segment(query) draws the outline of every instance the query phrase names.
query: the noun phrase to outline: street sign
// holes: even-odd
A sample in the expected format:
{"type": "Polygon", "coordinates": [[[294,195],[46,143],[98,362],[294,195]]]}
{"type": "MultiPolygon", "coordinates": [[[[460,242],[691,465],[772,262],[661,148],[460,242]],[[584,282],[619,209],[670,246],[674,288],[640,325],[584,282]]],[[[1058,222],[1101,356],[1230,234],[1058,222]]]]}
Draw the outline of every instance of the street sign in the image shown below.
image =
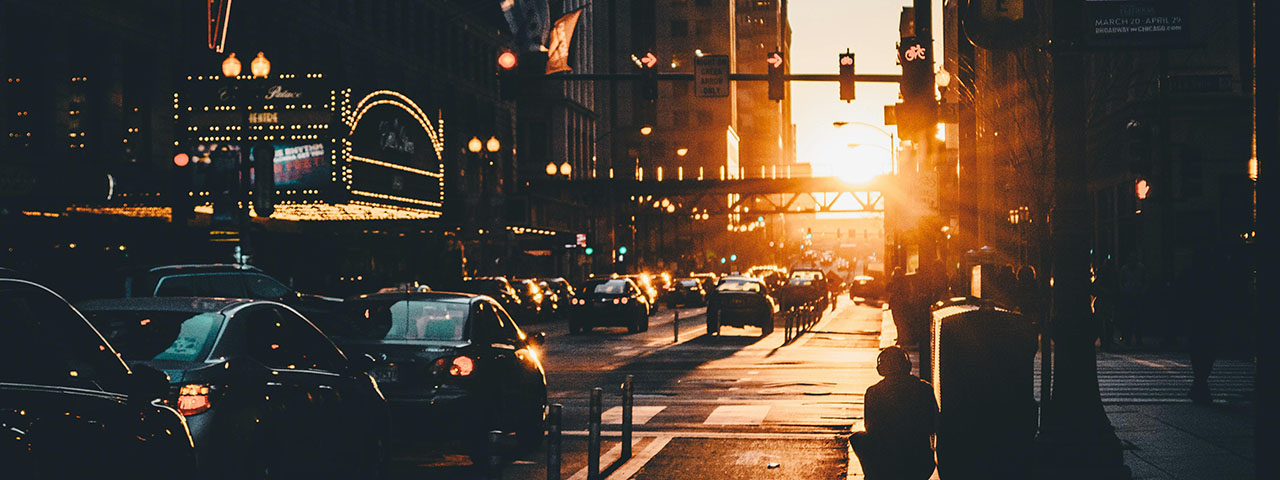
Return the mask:
{"type": "Polygon", "coordinates": [[[701,57],[695,57],[695,63],[694,88],[696,97],[729,97],[730,85],[729,75],[730,71],[730,60],[728,55],[705,55],[701,57]]]}

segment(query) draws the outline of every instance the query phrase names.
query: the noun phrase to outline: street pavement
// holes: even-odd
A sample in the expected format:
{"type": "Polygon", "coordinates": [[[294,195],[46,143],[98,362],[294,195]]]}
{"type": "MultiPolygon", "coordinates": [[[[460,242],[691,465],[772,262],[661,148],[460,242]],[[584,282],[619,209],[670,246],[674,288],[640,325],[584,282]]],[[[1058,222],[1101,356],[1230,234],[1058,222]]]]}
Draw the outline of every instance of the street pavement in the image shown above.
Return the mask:
{"type": "MultiPolygon", "coordinates": [[[[569,335],[562,324],[526,324],[525,329],[549,334],[542,358],[547,371],[550,403],[563,405],[561,479],[586,480],[587,431],[590,388],[603,387],[601,466],[605,469],[620,456],[620,384],[626,375],[634,375],[634,421],[633,458],[605,472],[607,479],[863,479],[858,460],[847,449],[847,432],[862,429],[862,396],[868,386],[880,379],[874,372],[875,355],[895,338],[890,310],[850,303],[846,297],[834,312],[830,312],[812,329],[786,345],[782,328],[762,339],[757,328],[724,328],[720,336],[707,336],[702,309],[683,308],[677,330],[670,309],[654,314],[649,331],[630,335],[623,328],[597,329],[584,335],[569,335]]],[[[1217,366],[1211,383],[1218,401],[1212,406],[1193,405],[1185,399],[1191,373],[1185,354],[1160,352],[1100,353],[1098,363],[1103,399],[1109,417],[1125,447],[1125,457],[1137,480],[1253,478],[1252,369],[1248,362],[1224,359],[1217,366]]],[[[397,448],[392,468],[394,478],[487,478],[466,457],[435,443],[397,448]]],[[[503,469],[501,479],[546,479],[546,452],[542,449],[522,455],[503,469]]]]}

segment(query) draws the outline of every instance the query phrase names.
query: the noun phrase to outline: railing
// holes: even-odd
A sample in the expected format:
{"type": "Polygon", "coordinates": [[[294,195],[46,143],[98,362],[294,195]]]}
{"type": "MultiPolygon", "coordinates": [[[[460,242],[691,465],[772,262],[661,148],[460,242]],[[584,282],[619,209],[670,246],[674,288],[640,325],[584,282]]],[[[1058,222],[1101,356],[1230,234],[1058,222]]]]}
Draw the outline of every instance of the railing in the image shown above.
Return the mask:
{"type": "Polygon", "coordinates": [[[821,318],[826,306],[823,298],[819,297],[798,304],[794,304],[779,313],[784,319],[785,324],[784,331],[784,344],[789,343],[802,334],[810,330],[821,318]]]}

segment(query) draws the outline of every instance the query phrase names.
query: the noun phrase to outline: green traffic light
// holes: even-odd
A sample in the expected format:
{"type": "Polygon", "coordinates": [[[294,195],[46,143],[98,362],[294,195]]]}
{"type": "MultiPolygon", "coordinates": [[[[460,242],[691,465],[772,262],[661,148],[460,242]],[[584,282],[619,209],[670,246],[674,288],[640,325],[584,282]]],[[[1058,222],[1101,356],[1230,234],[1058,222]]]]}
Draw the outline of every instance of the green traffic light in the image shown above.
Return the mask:
{"type": "Polygon", "coordinates": [[[736,261],[738,257],[737,256],[736,254],[733,254],[729,257],[730,261],[736,261]]]}
{"type": "Polygon", "coordinates": [[[594,253],[594,249],[591,247],[586,247],[584,251],[585,254],[587,255],[591,255],[594,253]]]}
{"type": "Polygon", "coordinates": [[[726,263],[726,259],[725,257],[721,257],[720,259],[720,263],[722,264],[726,263]]]}
{"type": "Polygon", "coordinates": [[[626,246],[620,246],[618,250],[618,253],[621,255],[625,255],[627,252],[628,251],[626,246]]]}

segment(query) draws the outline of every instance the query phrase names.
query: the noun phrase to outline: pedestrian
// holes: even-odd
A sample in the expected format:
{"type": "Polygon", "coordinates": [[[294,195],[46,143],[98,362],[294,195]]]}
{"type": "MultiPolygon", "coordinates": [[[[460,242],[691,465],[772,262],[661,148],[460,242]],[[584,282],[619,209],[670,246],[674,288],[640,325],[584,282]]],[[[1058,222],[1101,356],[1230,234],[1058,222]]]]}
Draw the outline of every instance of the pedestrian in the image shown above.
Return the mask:
{"type": "Polygon", "coordinates": [[[1223,320],[1238,318],[1243,315],[1243,306],[1247,300],[1247,287],[1233,283],[1248,279],[1248,273],[1233,253],[1218,254],[1207,248],[1196,253],[1193,270],[1205,280],[1195,295],[1190,295],[1189,350],[1193,373],[1193,382],[1188,396],[1195,404],[1212,404],[1212,396],[1208,381],[1217,355],[1219,336],[1223,320]]]}
{"type": "Polygon", "coordinates": [[[1094,279],[1091,287],[1093,299],[1093,312],[1095,320],[1101,328],[1100,345],[1101,350],[1109,352],[1114,348],[1116,324],[1117,299],[1119,287],[1116,269],[1112,260],[1108,257],[1094,273],[1094,279]]]}
{"type": "Polygon", "coordinates": [[[867,480],[887,479],[898,480],[924,480],[930,478],[936,466],[931,437],[935,434],[938,409],[933,390],[929,383],[910,374],[911,362],[906,352],[896,345],[882,350],[877,359],[877,373],[885,378],[866,389],[864,400],[864,431],[854,433],[849,439],[867,480]]]}
{"type": "Polygon", "coordinates": [[[1035,269],[1030,265],[1024,265],[1018,269],[1015,290],[1015,300],[1022,314],[1037,325],[1042,321],[1043,307],[1043,300],[1035,269]]]}
{"type": "Polygon", "coordinates": [[[895,267],[890,276],[887,286],[887,292],[892,318],[897,331],[897,337],[895,341],[898,345],[905,345],[909,342],[908,319],[910,315],[909,309],[910,286],[902,268],[895,267]]]}
{"type": "Polygon", "coordinates": [[[842,277],[839,274],[832,270],[828,270],[824,275],[827,282],[827,293],[830,303],[830,310],[834,311],[837,305],[839,294],[842,289],[843,281],[842,277]]]}

